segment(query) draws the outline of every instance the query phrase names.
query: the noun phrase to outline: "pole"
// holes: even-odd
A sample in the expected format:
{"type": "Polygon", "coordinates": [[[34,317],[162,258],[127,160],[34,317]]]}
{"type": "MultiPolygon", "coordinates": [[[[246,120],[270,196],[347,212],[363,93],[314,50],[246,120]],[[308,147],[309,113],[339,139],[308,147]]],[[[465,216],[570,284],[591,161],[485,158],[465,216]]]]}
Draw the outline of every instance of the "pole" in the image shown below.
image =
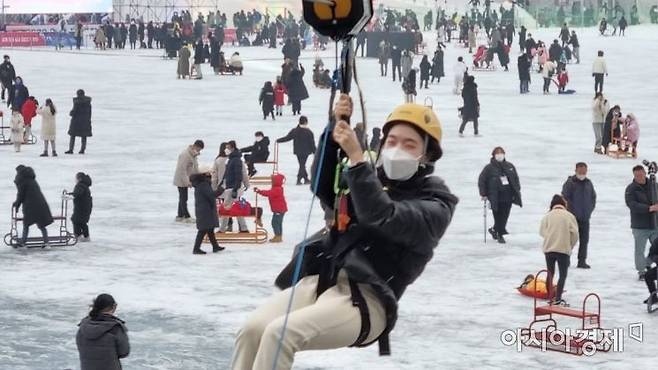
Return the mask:
{"type": "Polygon", "coordinates": [[[484,227],[484,233],[483,236],[485,245],[487,242],[487,199],[483,200],[483,209],[484,227]]]}

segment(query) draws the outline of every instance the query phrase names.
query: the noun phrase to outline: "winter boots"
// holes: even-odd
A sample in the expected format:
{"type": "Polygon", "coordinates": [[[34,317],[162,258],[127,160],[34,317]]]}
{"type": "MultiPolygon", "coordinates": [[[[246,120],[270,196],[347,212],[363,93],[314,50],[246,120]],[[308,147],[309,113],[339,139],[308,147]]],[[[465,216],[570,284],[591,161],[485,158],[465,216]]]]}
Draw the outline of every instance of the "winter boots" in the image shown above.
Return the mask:
{"type": "Polygon", "coordinates": [[[488,229],[488,231],[491,235],[494,240],[498,241],[498,243],[503,244],[507,243],[506,242],[503,236],[504,235],[499,235],[494,229],[493,227],[492,227],[488,229]]]}
{"type": "Polygon", "coordinates": [[[283,242],[282,237],[283,236],[277,235],[268,241],[271,243],[279,243],[283,242]]]}
{"type": "Polygon", "coordinates": [[[578,265],[577,263],[577,268],[588,269],[592,268],[583,260],[579,260],[578,265]]]}

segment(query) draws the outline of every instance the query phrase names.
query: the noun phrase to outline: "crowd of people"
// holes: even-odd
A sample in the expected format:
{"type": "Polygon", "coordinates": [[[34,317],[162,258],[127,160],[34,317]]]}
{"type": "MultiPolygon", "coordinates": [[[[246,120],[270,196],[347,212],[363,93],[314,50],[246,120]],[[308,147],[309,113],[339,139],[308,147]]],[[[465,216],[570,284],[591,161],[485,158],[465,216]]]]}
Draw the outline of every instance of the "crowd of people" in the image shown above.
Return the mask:
{"type": "MultiPolygon", "coordinates": [[[[446,17],[441,11],[434,28],[434,14],[425,15],[424,30],[436,29],[438,40],[435,53],[423,54],[417,68],[413,67],[419,43],[404,49],[386,39],[377,46],[381,77],[387,77],[390,62],[393,82],[400,82],[406,104],[394,110],[382,129],[374,127],[370,144],[362,124],[351,127],[343,120],[353,114],[349,97],[340,96],[334,112],[338,120],[331,137],[331,146],[343,149],[350,161],[345,176],[357,203],[357,220],[346,233],[367,232],[368,236],[358,242],[361,254],[350,254],[336,264],[334,285],[326,288],[342,300],[326,303],[316,297],[303,304],[313,310],[331,305],[333,312],[352,316],[339,333],[331,316],[309,315],[324,329],[309,336],[319,344],[329,334],[343,346],[352,345],[362,315],[338,288],[361,289],[370,312],[371,331],[360,340],[364,343],[379,339],[393,324],[387,314],[429,260],[424,255],[409,265],[397,266],[393,253],[372,250],[368,243],[377,242],[394,252],[413,247],[431,254],[451,219],[457,200],[439,179],[429,177],[442,154],[441,145],[442,129],[432,109],[414,103],[418,92],[445,77],[444,50],[457,31],[456,42],[482,58],[468,63],[460,56],[453,66],[453,93],[461,96],[459,136],[463,136],[467,124],[472,121],[475,136],[479,136],[480,100],[473,70],[491,65],[495,54],[506,71],[514,38],[518,34],[520,94],[528,94],[533,66],[543,76],[543,92],[548,95],[554,76],[560,94],[569,94],[567,66],[573,59],[580,64],[578,35],[564,23],[558,36],[548,47],[522,27],[516,32],[509,11],[501,8],[500,15],[487,6],[484,13],[474,9],[471,15],[446,17]],[[369,152],[379,153],[381,170],[379,174],[365,164],[369,152]],[[359,272],[364,273],[384,291],[375,291],[369,281],[352,282],[359,272]],[[378,272],[349,270],[350,262],[379,268],[378,272]],[[413,202],[414,207],[400,207],[402,214],[391,214],[385,206],[396,207],[402,202],[413,202]],[[381,271],[403,277],[401,282],[382,279],[381,271]],[[426,119],[422,124],[409,114],[410,110],[426,119]],[[411,222],[419,222],[423,228],[407,229],[411,222]],[[486,37],[486,45],[477,45],[477,40],[486,37]]],[[[318,149],[307,117],[302,115],[302,102],[310,97],[304,81],[305,67],[299,62],[309,27],[291,17],[279,17],[271,22],[256,11],[233,14],[239,38],[250,36],[257,38],[250,45],[279,46],[277,39],[283,34],[281,73],[271,81],[264,81],[258,99],[264,121],[281,116],[288,103],[299,122],[288,134],[272,141],[263,131],[255,132],[253,145],[241,147],[234,139],[220,142],[217,156],[210,166],[197,162],[207,143],[198,138],[178,155],[173,184],[179,192],[176,222],[196,225],[192,254],[206,255],[200,246],[207,238],[214,254],[225,249],[217,241],[217,234],[233,233],[233,219],[237,224],[236,233],[250,233],[244,217],[229,213],[249,191],[269,199],[274,244],[283,242],[283,221],[288,209],[284,189],[285,175],[276,173],[269,176],[270,189],[255,188],[250,180],[259,172],[256,166],[270,160],[271,146],[291,142],[299,166],[296,185],[311,184],[307,161],[318,149]],[[189,189],[194,189],[194,218],[188,210],[189,189]]],[[[578,162],[559,193],[554,195],[540,225],[544,258],[549,272],[547,286],[552,290],[554,276],[559,275],[555,295],[549,296],[551,305],[567,305],[563,297],[573,248],[578,245],[577,268],[588,269],[589,222],[596,207],[597,195],[585,162],[578,162]]],[[[209,62],[215,74],[244,72],[239,52],[235,52],[227,62],[222,51],[227,15],[213,12],[194,21],[186,10],[172,19],[172,35],[185,35],[190,24],[192,36],[178,51],[177,77],[202,79],[202,66],[209,62]]],[[[95,298],[90,314],[81,321],[76,340],[83,370],[109,364],[120,369],[120,359],[129,355],[130,349],[125,323],[114,315],[118,306],[113,297],[104,293],[95,298]]],[[[646,267],[658,258],[658,227],[654,219],[658,204],[651,194],[651,184],[643,166],[633,167],[633,182],[626,188],[625,202],[630,211],[637,274],[652,293],[656,291],[656,272],[646,267]],[[646,254],[647,241],[652,244],[652,253],[646,254]]],[[[0,70],[3,101],[7,90],[7,103],[12,109],[12,140],[17,152],[30,139],[32,119],[39,114],[42,118],[43,157],[56,156],[55,138],[57,110],[50,98],[40,107],[6,55],[0,70]]],[[[495,147],[477,180],[479,194],[494,216],[494,225],[486,230],[498,244],[507,244],[507,226],[513,205],[523,207],[520,175],[502,147],[495,147]]],[[[608,73],[603,51],[599,51],[591,69],[596,89],[592,109],[596,154],[622,151],[636,158],[639,138],[639,122],[631,112],[624,117],[618,105],[611,106],[603,93],[603,82],[608,73]]],[[[237,335],[233,364],[237,369],[268,363],[275,348],[272,333],[280,333],[281,294],[251,316],[237,335]]],[[[37,224],[48,247],[47,227],[54,221],[31,167],[18,166],[15,182],[18,192],[13,208],[23,208],[23,232],[19,246],[27,241],[30,226],[37,224]]],[[[132,48],[165,48],[165,26],[131,20],[129,26],[107,23],[94,35],[98,48],[124,48],[127,40],[132,48]]],[[[90,241],[88,225],[92,211],[91,176],[78,172],[72,196],[74,200],[73,229],[79,241],[90,241]]],[[[84,154],[91,131],[91,99],[80,89],[73,100],[68,154],[73,154],[76,136],[83,138],[79,154],[84,154]]],[[[419,33],[420,25],[414,12],[398,13],[391,11],[381,26],[390,31],[403,30],[419,33]]],[[[335,82],[318,58],[312,71],[315,86],[328,89],[335,82]]],[[[312,271],[297,286],[312,293],[322,277],[312,271]]],[[[315,164],[318,178],[336,173],[337,163],[315,164]]],[[[316,190],[324,206],[331,212],[335,195],[316,190]]],[[[289,368],[296,350],[285,350],[281,361],[289,368]]],[[[287,338],[286,348],[306,349],[294,338],[287,338]]],[[[256,224],[262,226],[262,210],[255,209],[256,224]]],[[[292,320],[290,327],[305,332],[300,322],[292,320]]]]}

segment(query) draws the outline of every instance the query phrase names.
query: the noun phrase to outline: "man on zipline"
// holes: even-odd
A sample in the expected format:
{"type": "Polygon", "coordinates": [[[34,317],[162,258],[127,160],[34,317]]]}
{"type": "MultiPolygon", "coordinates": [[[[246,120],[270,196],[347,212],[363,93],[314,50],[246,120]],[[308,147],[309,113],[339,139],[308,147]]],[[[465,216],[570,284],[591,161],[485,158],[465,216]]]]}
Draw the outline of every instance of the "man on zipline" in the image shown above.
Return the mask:
{"type": "Polygon", "coordinates": [[[300,279],[296,284],[289,316],[286,324],[286,314],[292,290],[291,286],[297,255],[275,281],[281,291],[252,313],[238,333],[232,363],[233,370],[283,370],[292,368],[295,352],[307,350],[334,349],[351,346],[365,346],[379,340],[381,354],[388,354],[388,335],[395,325],[399,300],[407,287],[418,278],[433,255],[433,251],[449,225],[458,200],[438,177],[433,176],[434,164],[443,155],[440,144],[442,132],[440,123],[432,108],[416,104],[405,104],[398,107],[389,115],[383,128],[384,139],[375,169],[366,159],[354,131],[347,122],[353,113],[353,103],[348,95],[340,95],[333,114],[337,121],[326,141],[322,137],[313,169],[312,188],[323,205],[338,209],[335,228],[326,233],[318,233],[301,243],[304,253],[300,279]],[[341,149],[349,161],[345,163],[341,181],[345,190],[336,195],[334,181],[339,163],[336,153],[341,149]]]}

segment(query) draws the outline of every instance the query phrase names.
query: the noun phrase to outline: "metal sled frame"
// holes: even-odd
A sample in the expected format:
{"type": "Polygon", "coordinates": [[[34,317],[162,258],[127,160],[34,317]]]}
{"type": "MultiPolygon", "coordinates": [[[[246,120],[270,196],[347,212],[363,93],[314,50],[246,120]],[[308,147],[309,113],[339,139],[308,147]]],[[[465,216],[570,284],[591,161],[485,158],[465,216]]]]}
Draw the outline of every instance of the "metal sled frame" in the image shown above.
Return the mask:
{"type": "MultiPolygon", "coordinates": [[[[51,247],[59,247],[72,246],[77,243],[77,239],[73,234],[69,232],[67,227],[68,209],[68,200],[70,199],[66,194],[66,190],[64,190],[62,194],[61,207],[61,215],[52,217],[54,221],[59,221],[59,236],[48,236],[48,242],[51,247]]],[[[23,220],[23,218],[19,217],[15,208],[12,205],[11,218],[11,229],[9,233],[4,236],[4,243],[8,246],[15,248],[19,248],[19,242],[21,237],[18,232],[18,222],[23,220]]],[[[28,237],[25,243],[25,247],[30,248],[44,248],[43,237],[28,237]]]]}
{"type": "MultiPolygon", "coordinates": [[[[239,216],[245,218],[253,218],[255,227],[254,231],[249,231],[248,233],[232,232],[216,232],[215,235],[218,243],[223,244],[262,244],[267,242],[268,238],[268,231],[258,224],[258,218],[257,213],[253,215],[245,216],[239,216]]],[[[258,194],[255,194],[255,201],[251,208],[254,210],[258,209],[258,194]]],[[[204,237],[204,243],[209,243],[209,239],[204,237]]],[[[227,216],[230,217],[239,217],[237,216],[227,216]]],[[[228,217],[219,215],[221,217],[228,217]]]]}
{"type": "MultiPolygon", "coordinates": [[[[11,127],[9,126],[4,126],[4,114],[0,110],[0,145],[9,145],[14,143],[11,140],[11,134],[8,134],[8,136],[5,136],[5,130],[8,130],[10,133],[11,127]]],[[[23,145],[31,145],[37,143],[37,138],[31,134],[27,141],[24,142],[23,145]]]]}
{"type": "MultiPolygon", "coordinates": [[[[599,352],[607,352],[612,348],[612,343],[606,336],[601,327],[601,299],[596,293],[589,293],[584,297],[581,310],[557,305],[538,306],[538,298],[534,298],[533,320],[528,327],[521,329],[520,339],[523,345],[538,348],[580,356],[584,354],[584,346],[599,352]],[[581,327],[577,329],[577,336],[568,336],[564,333],[557,330],[556,317],[563,316],[581,319],[581,327]],[[586,311],[587,304],[591,300],[595,307],[596,311],[586,311]],[[538,324],[549,324],[544,328],[533,328],[538,324]],[[597,337],[598,332],[601,332],[601,337],[597,337]]],[[[535,282],[543,272],[548,276],[548,270],[541,270],[535,276],[535,282]]]]}
{"type": "MultiPolygon", "coordinates": [[[[254,162],[254,165],[259,164],[266,164],[274,166],[272,170],[272,175],[278,173],[279,148],[279,144],[275,142],[273,155],[274,157],[272,161],[260,162],[254,162]]],[[[271,176],[254,176],[249,179],[251,185],[271,185],[271,176]]]]}

